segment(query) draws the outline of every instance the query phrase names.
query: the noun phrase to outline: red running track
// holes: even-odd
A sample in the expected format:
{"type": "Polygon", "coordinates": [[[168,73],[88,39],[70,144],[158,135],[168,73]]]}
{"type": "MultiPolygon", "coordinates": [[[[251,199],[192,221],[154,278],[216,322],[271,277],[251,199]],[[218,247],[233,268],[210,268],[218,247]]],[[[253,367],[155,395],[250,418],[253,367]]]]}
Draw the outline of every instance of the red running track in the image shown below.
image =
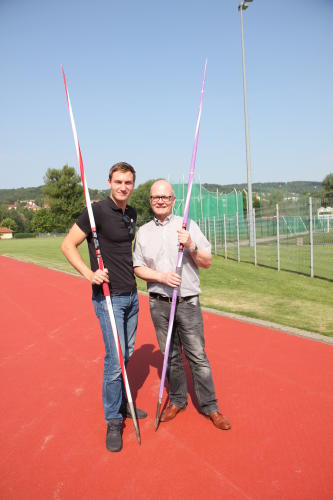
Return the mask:
{"type": "Polygon", "coordinates": [[[333,349],[330,345],[204,312],[207,350],[221,407],[232,423],[232,431],[219,431],[197,411],[191,384],[188,409],[172,422],[161,424],[158,432],[153,431],[162,360],[155,339],[146,297],[140,296],[140,315],[136,349],[127,370],[134,398],[139,406],[147,410],[150,416],[140,423],[142,444],[139,448],[131,421],[127,419],[123,437],[124,445],[122,453],[112,454],[106,451],[101,396],[103,344],[90,299],[90,286],[82,279],[0,256],[1,294],[1,464],[0,499],[66,500],[79,499],[257,499],[328,500],[333,498],[333,349]]]}

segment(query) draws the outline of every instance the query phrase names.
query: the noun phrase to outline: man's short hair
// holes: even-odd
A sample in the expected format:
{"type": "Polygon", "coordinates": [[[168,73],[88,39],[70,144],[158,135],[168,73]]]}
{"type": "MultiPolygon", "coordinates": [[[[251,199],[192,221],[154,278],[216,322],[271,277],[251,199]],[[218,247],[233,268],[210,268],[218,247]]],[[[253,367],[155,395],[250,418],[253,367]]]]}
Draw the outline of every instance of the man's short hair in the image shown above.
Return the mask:
{"type": "Polygon", "coordinates": [[[109,181],[111,181],[113,173],[118,171],[125,172],[131,172],[133,175],[133,180],[135,183],[136,177],[136,172],[134,168],[129,163],[123,162],[118,162],[111,167],[109,173],[109,181]]]}

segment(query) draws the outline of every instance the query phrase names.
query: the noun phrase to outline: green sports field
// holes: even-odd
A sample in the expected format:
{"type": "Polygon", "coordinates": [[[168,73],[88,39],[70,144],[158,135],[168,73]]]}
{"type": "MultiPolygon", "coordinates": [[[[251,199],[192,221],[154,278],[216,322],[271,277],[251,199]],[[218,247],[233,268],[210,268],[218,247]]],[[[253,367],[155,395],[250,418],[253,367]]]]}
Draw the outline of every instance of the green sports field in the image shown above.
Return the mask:
{"type": "MultiPolygon", "coordinates": [[[[295,238],[281,241],[280,250],[280,266],[281,270],[288,271],[310,275],[310,247],[308,243],[302,239],[302,245],[297,246],[295,238]]],[[[314,276],[327,279],[333,281],[333,243],[329,244],[320,244],[314,245],[314,276]]],[[[266,242],[268,243],[257,242],[257,261],[258,265],[270,267],[277,270],[277,251],[276,242],[266,242]]],[[[243,262],[254,263],[254,252],[252,247],[240,245],[240,260],[243,262]]],[[[238,258],[236,244],[229,244],[227,252],[228,257],[234,260],[238,258]]],[[[224,249],[219,248],[219,253],[224,254],[224,249]]]]}
{"type": "MultiPolygon", "coordinates": [[[[243,262],[239,263],[231,259],[226,260],[222,257],[214,257],[211,268],[207,270],[201,270],[201,281],[202,289],[201,302],[203,306],[278,323],[282,325],[289,326],[320,333],[324,335],[333,336],[333,283],[329,281],[288,272],[276,270],[243,262]]],[[[67,262],[59,249],[63,238],[51,237],[47,238],[0,240],[0,254],[55,269],[76,273],[67,262]]],[[[84,260],[88,259],[87,245],[83,244],[81,250],[84,260]]],[[[146,290],[145,284],[138,279],[138,286],[140,290],[146,290]]]]}

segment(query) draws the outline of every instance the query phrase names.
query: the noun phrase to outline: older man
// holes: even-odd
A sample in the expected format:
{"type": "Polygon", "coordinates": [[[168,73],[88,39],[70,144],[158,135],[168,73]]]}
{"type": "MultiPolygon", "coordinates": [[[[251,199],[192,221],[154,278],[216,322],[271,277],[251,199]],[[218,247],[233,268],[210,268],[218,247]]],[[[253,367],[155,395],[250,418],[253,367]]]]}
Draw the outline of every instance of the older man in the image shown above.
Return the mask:
{"type": "Polygon", "coordinates": [[[133,257],[134,271],[137,276],[147,281],[148,285],[151,315],[155,328],[159,345],[164,354],[165,349],[173,288],[179,287],[179,291],[169,355],[167,375],[169,386],[169,404],[162,414],[160,420],[164,422],[171,420],[180,412],[185,410],[187,405],[187,382],[182,360],[182,347],[191,367],[195,392],[202,412],[205,416],[209,417],[217,428],[227,430],[231,427],[229,421],[219,411],[209,362],[205,350],[202,315],[199,299],[200,288],[199,267],[209,268],[211,261],[211,246],[194,221],[189,221],[188,230],[182,229],[182,218],[171,213],[175,202],[175,196],[171,184],[165,180],[158,180],[151,186],[150,201],[155,218],[140,228],[137,234],[133,257]],[[180,242],[184,245],[182,277],[175,273],[177,258],[177,246],[180,242]]]}
{"type": "MultiPolygon", "coordinates": [[[[109,172],[109,178],[110,196],[103,200],[92,205],[101,252],[105,267],[103,271],[98,268],[95,249],[91,231],[87,209],[84,210],[63,241],[62,250],[68,261],[92,284],[92,299],[96,314],[99,320],[105,345],[105,353],[103,383],[103,402],[105,418],[107,423],[106,446],[108,450],[113,452],[120,451],[122,447],[122,439],[121,435],[123,416],[131,417],[126,400],[118,356],[102,287],[103,282],[109,283],[111,300],[123,356],[126,365],[133,352],[137,327],[138,309],[138,301],[135,277],[133,272],[132,257],[132,243],[135,233],[136,211],[126,204],[134,188],[135,176],[135,170],[129,163],[121,162],[112,166],[109,172]],[[88,243],[91,269],[85,264],[78,250],[78,246],[87,239],[88,243]]],[[[137,418],[144,418],[148,415],[142,410],[136,409],[137,418]]]]}

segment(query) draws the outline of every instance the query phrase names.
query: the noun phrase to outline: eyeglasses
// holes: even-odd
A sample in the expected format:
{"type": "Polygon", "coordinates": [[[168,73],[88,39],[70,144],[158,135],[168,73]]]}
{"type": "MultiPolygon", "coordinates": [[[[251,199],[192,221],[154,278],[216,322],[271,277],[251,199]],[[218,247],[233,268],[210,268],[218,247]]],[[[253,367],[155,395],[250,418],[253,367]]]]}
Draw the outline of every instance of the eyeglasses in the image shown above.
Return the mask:
{"type": "Polygon", "coordinates": [[[133,219],[132,219],[128,216],[124,214],[123,216],[123,220],[128,230],[129,236],[133,239],[135,232],[135,223],[133,219]]]}
{"type": "Polygon", "coordinates": [[[150,200],[153,202],[156,202],[160,200],[165,203],[169,202],[173,199],[173,195],[168,195],[170,196],[161,195],[163,196],[150,196],[150,200]]]}

